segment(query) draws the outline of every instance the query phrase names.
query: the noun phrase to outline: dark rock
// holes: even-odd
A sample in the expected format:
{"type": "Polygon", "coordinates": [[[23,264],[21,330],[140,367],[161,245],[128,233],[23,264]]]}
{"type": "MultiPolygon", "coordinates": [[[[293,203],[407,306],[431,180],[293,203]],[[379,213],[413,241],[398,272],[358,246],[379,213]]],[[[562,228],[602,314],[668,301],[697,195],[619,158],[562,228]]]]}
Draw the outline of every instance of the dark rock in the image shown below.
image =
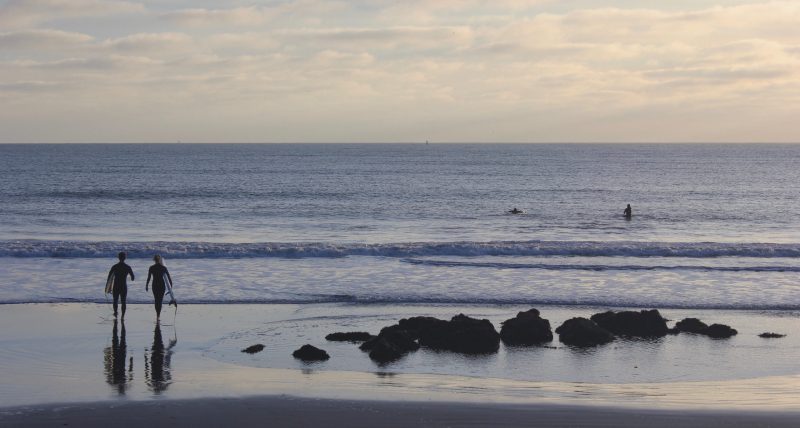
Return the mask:
{"type": "Polygon", "coordinates": [[[448,322],[447,321],[431,317],[418,316],[405,319],[401,319],[397,325],[398,328],[406,331],[415,339],[419,339],[422,331],[441,327],[448,322]]]}
{"type": "Polygon", "coordinates": [[[247,347],[240,352],[251,354],[254,354],[262,351],[265,347],[263,344],[258,344],[247,347]]]}
{"type": "Polygon", "coordinates": [[[613,334],[607,330],[599,326],[594,321],[581,317],[567,320],[555,330],[559,335],[559,340],[563,343],[569,345],[585,347],[586,346],[594,346],[604,344],[614,340],[613,334]]]}
{"type": "Polygon", "coordinates": [[[759,337],[764,338],[782,338],[786,336],[785,334],[781,334],[772,332],[765,332],[760,334],[759,333],[759,337]]]}
{"type": "Polygon", "coordinates": [[[696,318],[686,318],[676,323],[675,328],[678,332],[683,332],[699,334],[704,334],[704,332],[709,326],[696,318]]]}
{"type": "Polygon", "coordinates": [[[293,357],[304,361],[321,361],[328,360],[330,357],[327,352],[321,349],[315,347],[309,344],[306,344],[301,347],[293,352],[293,357]]]}
{"type": "Polygon", "coordinates": [[[383,328],[380,332],[379,335],[361,344],[359,348],[364,351],[369,352],[370,358],[379,363],[385,363],[396,360],[400,358],[407,353],[418,350],[420,346],[414,338],[413,334],[403,329],[398,325],[394,325],[383,328]]]}
{"type": "Polygon", "coordinates": [[[499,348],[500,336],[490,321],[485,319],[475,319],[459,313],[448,322],[439,320],[426,322],[424,327],[419,330],[419,344],[428,348],[470,354],[495,353],[499,348]]]}
{"type": "Polygon", "coordinates": [[[404,356],[409,351],[400,347],[396,344],[382,337],[379,337],[371,344],[370,349],[369,356],[372,360],[382,364],[397,360],[404,356]]]}
{"type": "Polygon", "coordinates": [[[616,312],[610,311],[593,315],[591,319],[599,326],[617,335],[636,337],[664,337],[668,332],[668,328],[665,320],[657,310],[642,310],[638,312],[634,311],[628,311],[616,312]]]}
{"type": "Polygon", "coordinates": [[[367,332],[337,332],[335,333],[329,334],[324,338],[329,341],[335,341],[360,342],[365,342],[376,337],[367,332]]]}
{"type": "Polygon", "coordinates": [[[738,331],[726,325],[722,324],[713,324],[706,329],[701,333],[710,337],[715,338],[728,338],[737,334],[738,334],[738,331]]]}
{"type": "Polygon", "coordinates": [[[709,326],[696,318],[686,318],[676,323],[675,329],[679,332],[684,332],[698,334],[708,336],[714,338],[728,338],[738,333],[735,329],[723,324],[713,324],[709,326]]]}
{"type": "Polygon", "coordinates": [[[410,352],[419,349],[419,345],[415,339],[414,334],[408,331],[403,329],[398,325],[386,327],[379,332],[378,339],[384,339],[398,347],[400,349],[406,352],[410,352]]]}
{"type": "Polygon", "coordinates": [[[519,312],[515,318],[509,319],[503,322],[500,333],[501,340],[508,345],[531,345],[544,343],[552,341],[553,337],[549,321],[540,317],[538,310],[533,309],[523,312],[519,312]]]}

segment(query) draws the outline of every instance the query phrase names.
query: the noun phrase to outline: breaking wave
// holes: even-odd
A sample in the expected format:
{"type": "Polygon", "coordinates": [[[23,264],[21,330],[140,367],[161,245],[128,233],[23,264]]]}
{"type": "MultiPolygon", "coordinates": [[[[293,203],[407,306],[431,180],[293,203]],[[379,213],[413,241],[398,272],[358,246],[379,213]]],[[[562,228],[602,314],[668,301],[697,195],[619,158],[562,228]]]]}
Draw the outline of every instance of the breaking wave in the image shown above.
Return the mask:
{"type": "Polygon", "coordinates": [[[800,244],[691,242],[583,241],[554,241],[426,242],[366,244],[356,243],[280,243],[276,242],[252,243],[164,242],[107,242],[15,240],[0,242],[0,257],[102,258],[113,257],[120,251],[126,251],[132,258],[149,257],[156,252],[171,258],[193,259],[198,258],[335,258],[351,256],[368,256],[406,258],[440,256],[456,257],[495,256],[541,256],[620,257],[666,257],[699,258],[731,257],[782,258],[800,257],[800,244]]]}

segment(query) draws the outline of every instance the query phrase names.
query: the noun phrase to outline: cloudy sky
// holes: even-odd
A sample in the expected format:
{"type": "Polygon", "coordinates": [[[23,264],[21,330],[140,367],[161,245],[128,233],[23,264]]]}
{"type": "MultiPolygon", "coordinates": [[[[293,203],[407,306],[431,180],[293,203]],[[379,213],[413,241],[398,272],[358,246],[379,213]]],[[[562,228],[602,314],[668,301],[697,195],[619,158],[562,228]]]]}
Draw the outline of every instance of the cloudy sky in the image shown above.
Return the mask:
{"type": "Polygon", "coordinates": [[[225,2],[198,0],[0,0],[0,142],[411,142],[569,142],[800,141],[800,1],[714,0],[404,0],[302,0],[225,2]]]}

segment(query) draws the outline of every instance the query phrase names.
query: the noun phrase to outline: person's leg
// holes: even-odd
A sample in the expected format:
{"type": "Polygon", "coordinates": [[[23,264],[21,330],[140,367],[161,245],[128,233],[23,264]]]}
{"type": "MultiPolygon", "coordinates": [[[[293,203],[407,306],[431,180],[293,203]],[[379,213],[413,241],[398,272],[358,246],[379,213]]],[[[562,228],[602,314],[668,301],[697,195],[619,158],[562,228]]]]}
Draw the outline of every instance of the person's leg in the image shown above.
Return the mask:
{"type": "Polygon", "coordinates": [[[126,307],[127,287],[125,287],[121,290],[120,294],[121,302],[122,317],[123,319],[125,317],[126,309],[126,307]]]}
{"type": "Polygon", "coordinates": [[[157,316],[157,319],[160,318],[161,308],[162,310],[163,299],[165,292],[165,287],[158,287],[154,285],[153,288],[153,293],[155,301],[155,308],[157,316]]]}
{"type": "Polygon", "coordinates": [[[116,288],[113,292],[113,309],[114,317],[117,317],[118,313],[118,302],[120,295],[120,294],[116,288]]]}

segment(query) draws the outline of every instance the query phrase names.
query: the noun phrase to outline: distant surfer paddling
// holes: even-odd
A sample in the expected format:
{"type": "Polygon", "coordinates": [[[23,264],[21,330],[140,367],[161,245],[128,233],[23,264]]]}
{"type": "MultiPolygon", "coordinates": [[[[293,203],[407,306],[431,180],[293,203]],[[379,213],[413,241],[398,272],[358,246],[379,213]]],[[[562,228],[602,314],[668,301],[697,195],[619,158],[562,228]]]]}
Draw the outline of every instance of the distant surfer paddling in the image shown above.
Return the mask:
{"type": "Polygon", "coordinates": [[[153,294],[155,301],[155,309],[158,321],[159,320],[162,307],[162,303],[164,295],[168,290],[171,298],[169,305],[175,305],[177,309],[177,303],[172,292],[172,280],[168,270],[164,265],[162,257],[158,254],[153,257],[155,263],[149,268],[147,281],[146,282],[146,291],[147,291],[152,278],[152,284],[153,294]]]}
{"type": "Polygon", "coordinates": [[[523,212],[524,211],[517,209],[519,208],[514,207],[514,208],[508,211],[508,213],[513,214],[522,214],[523,212]]]}
{"type": "Polygon", "coordinates": [[[125,263],[126,255],[125,251],[118,253],[119,262],[111,267],[107,278],[106,293],[113,293],[113,303],[114,317],[118,317],[118,301],[121,300],[122,318],[124,318],[126,311],[127,283],[127,276],[130,275],[131,281],[135,281],[135,277],[130,266],[125,263]]]}
{"type": "Polygon", "coordinates": [[[627,206],[624,211],[624,215],[626,219],[631,219],[632,215],[632,209],[630,204],[627,204],[627,206]]]}

